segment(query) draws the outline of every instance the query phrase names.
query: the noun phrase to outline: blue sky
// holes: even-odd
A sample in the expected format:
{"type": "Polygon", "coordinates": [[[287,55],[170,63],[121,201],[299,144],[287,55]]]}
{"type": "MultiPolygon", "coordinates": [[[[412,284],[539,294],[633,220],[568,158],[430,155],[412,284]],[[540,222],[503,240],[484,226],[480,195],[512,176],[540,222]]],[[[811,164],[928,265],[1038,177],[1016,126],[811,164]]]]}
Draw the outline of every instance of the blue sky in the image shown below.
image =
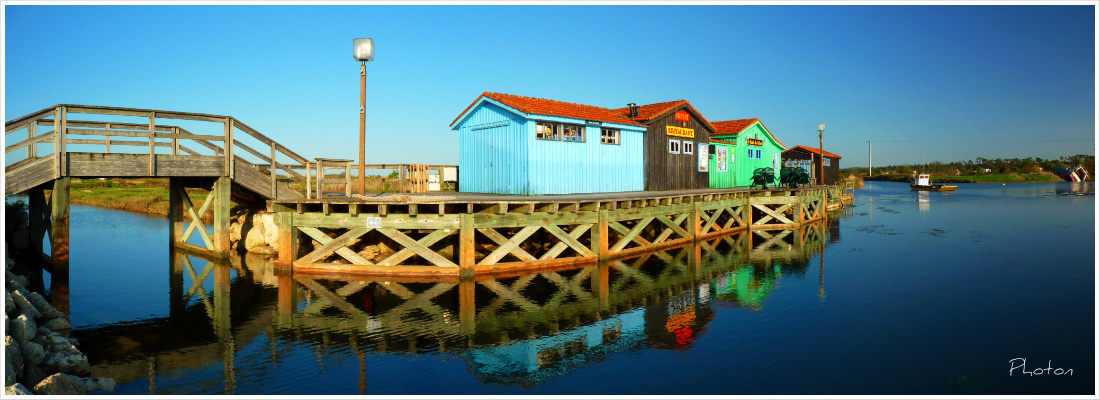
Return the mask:
{"type": "Polygon", "coordinates": [[[842,156],[842,167],[867,166],[867,140],[873,140],[874,165],[1036,156],[1045,158],[1096,153],[1096,9],[1091,5],[1030,6],[688,5],[338,6],[32,6],[4,6],[4,120],[8,120],[61,103],[158,109],[233,116],[305,157],[358,158],[359,63],[352,59],[352,38],[373,37],[377,59],[367,64],[367,163],[458,164],[458,139],[448,124],[484,90],[616,108],[686,98],[711,121],[757,117],[786,145],[818,146],[816,123],[826,123],[825,148],[842,156]]]}

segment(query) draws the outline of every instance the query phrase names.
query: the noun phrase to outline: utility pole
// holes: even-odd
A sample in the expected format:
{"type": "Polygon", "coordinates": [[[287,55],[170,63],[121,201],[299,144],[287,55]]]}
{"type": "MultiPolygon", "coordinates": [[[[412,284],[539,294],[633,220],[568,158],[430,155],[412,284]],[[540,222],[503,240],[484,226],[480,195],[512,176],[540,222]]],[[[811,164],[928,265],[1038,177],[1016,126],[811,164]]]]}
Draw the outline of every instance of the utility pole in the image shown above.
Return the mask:
{"type": "Polygon", "coordinates": [[[871,147],[871,140],[868,140],[868,154],[869,158],[868,163],[869,172],[868,173],[868,177],[873,176],[872,169],[872,165],[871,158],[872,154],[871,147]]]}

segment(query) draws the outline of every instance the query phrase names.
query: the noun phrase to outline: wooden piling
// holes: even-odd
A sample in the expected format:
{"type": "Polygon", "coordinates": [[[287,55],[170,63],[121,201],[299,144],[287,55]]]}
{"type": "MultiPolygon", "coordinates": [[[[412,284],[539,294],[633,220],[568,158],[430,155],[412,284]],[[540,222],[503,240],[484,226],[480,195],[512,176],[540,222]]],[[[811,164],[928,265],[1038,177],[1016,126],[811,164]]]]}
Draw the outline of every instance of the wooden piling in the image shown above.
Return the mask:
{"type": "Polygon", "coordinates": [[[292,269],[294,260],[298,258],[297,252],[298,248],[298,230],[293,224],[294,213],[289,212],[280,212],[275,214],[275,220],[279,230],[279,247],[278,251],[279,255],[276,265],[277,268],[288,270],[292,269]]]}
{"type": "Polygon", "coordinates": [[[51,247],[51,300],[54,306],[66,314],[69,314],[69,255],[70,183],[70,178],[66,176],[54,180],[51,195],[51,227],[50,231],[51,247]]]}
{"type": "Polygon", "coordinates": [[[182,196],[186,196],[186,190],[182,178],[170,177],[168,190],[169,192],[169,207],[168,211],[169,231],[169,243],[170,247],[174,247],[176,243],[180,241],[184,232],[184,213],[185,207],[182,196]]]}
{"type": "Polygon", "coordinates": [[[230,245],[229,235],[230,223],[231,193],[231,178],[225,176],[217,178],[209,195],[214,196],[213,203],[214,212],[213,233],[214,251],[219,259],[225,259],[229,257],[230,245]]]}

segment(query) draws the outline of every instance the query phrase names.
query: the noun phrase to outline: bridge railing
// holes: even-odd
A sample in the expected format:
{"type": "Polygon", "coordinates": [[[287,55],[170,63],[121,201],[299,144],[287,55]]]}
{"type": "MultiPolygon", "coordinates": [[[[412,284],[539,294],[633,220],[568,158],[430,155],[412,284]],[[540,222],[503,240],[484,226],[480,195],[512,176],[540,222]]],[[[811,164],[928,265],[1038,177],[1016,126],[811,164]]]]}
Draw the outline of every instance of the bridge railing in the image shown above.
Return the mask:
{"type": "MultiPolygon", "coordinates": [[[[236,165],[242,164],[267,177],[271,197],[275,198],[282,189],[301,196],[301,192],[291,189],[290,182],[305,182],[304,175],[294,170],[302,168],[308,160],[232,117],[193,113],[113,107],[70,105],[58,105],[5,122],[5,136],[25,130],[26,139],[5,147],[6,168],[9,172],[26,165],[52,162],[54,178],[70,175],[66,154],[70,152],[69,145],[101,145],[104,154],[121,153],[148,156],[146,176],[159,176],[156,168],[158,155],[193,157],[221,158],[221,176],[234,177],[236,165]],[[167,120],[197,121],[222,125],[220,135],[196,134],[179,125],[163,124],[167,120]],[[119,117],[148,118],[148,123],[102,121],[119,117]],[[70,114],[94,115],[96,120],[70,119],[70,114]],[[39,146],[48,144],[53,150],[44,155],[39,146]],[[288,184],[278,189],[280,181],[288,184]],[[279,158],[292,161],[282,163],[279,158]]],[[[255,187],[257,183],[254,178],[250,183],[255,187]]],[[[128,176],[138,172],[128,171],[128,176]]],[[[180,176],[178,171],[171,176],[180,176]]]]}

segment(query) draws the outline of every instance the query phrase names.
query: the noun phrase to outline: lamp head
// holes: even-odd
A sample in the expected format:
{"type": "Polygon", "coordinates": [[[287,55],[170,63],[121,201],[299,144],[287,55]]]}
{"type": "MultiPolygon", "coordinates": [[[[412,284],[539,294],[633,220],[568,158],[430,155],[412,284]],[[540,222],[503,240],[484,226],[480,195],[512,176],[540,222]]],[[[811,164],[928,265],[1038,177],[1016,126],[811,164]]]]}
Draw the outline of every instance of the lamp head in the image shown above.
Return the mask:
{"type": "Polygon", "coordinates": [[[818,130],[819,132],[823,132],[825,129],[825,124],[823,123],[819,123],[818,126],[818,130]]]}
{"type": "Polygon", "coordinates": [[[364,62],[373,61],[374,57],[374,41],[370,38],[357,38],[353,40],[353,52],[354,58],[358,61],[364,62]]]}

